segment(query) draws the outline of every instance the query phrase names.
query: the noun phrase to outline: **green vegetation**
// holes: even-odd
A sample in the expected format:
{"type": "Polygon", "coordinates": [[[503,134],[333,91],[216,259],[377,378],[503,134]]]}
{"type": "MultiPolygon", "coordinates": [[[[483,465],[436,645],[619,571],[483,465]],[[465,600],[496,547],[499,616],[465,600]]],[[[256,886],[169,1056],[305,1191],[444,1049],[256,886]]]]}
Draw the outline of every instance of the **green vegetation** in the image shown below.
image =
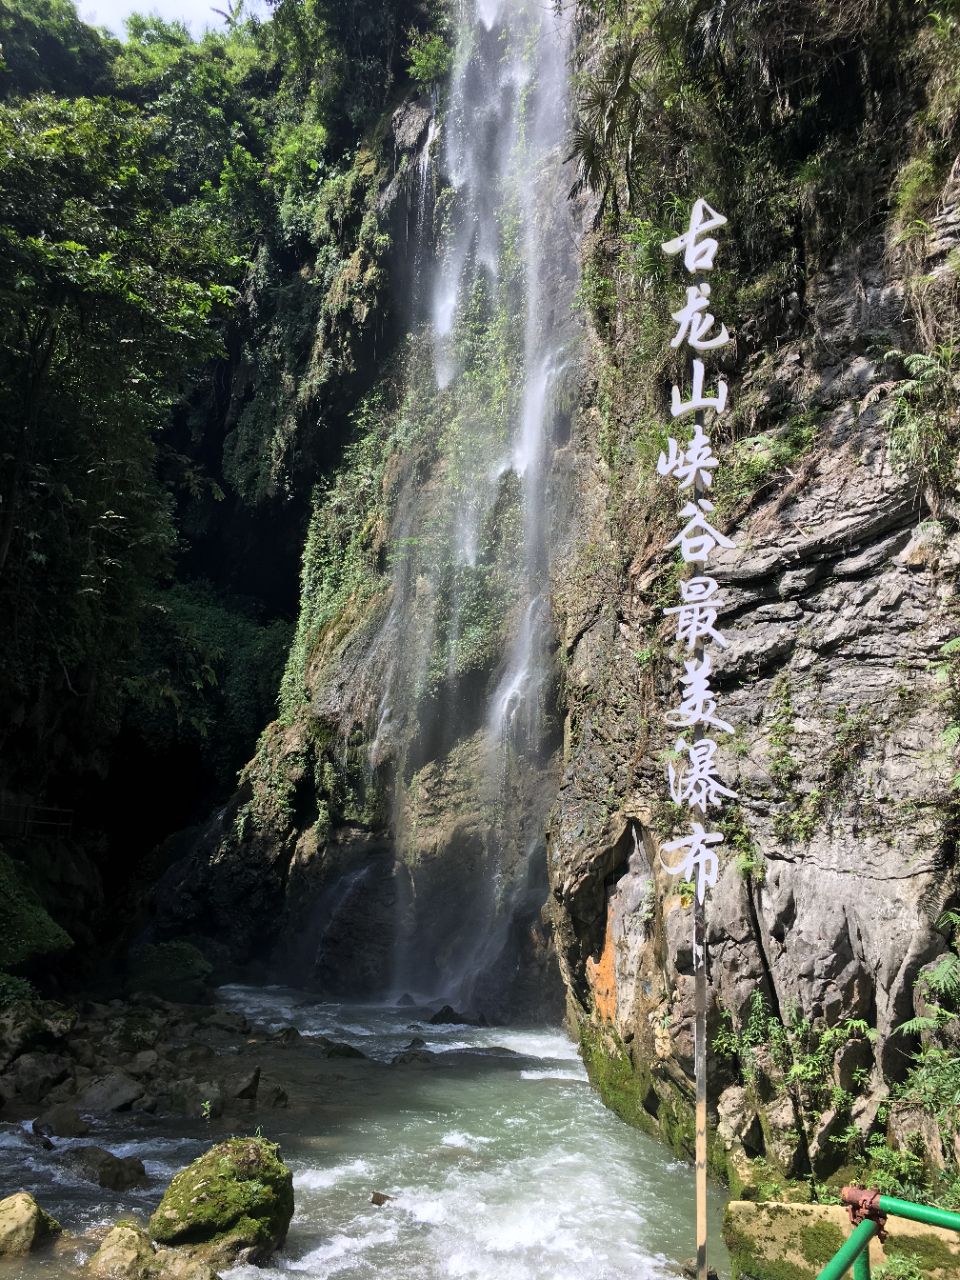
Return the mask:
{"type": "MultiPolygon", "coordinates": [[[[832,1026],[812,1022],[795,1007],[789,1010],[783,1020],[771,1012],[762,993],[757,991],[753,994],[744,1025],[737,1027],[729,1011],[723,1011],[721,1026],[712,1042],[714,1051],[734,1063],[743,1082],[756,1088],[762,1080],[764,1089],[788,1094],[806,1142],[813,1137],[820,1119],[828,1109],[842,1116],[850,1111],[856,1095],[836,1081],[834,1067],[838,1052],[857,1040],[873,1041],[877,1034],[863,1019],[845,1019],[832,1026]]],[[[854,1074],[854,1087],[866,1078],[867,1071],[854,1074]]],[[[811,1188],[816,1199],[821,1193],[811,1175],[811,1188]]]]}
{"type": "MultiPolygon", "coordinates": [[[[679,1156],[688,1159],[694,1155],[695,1126],[692,1104],[665,1080],[657,1090],[649,1070],[632,1058],[625,1047],[613,1033],[582,1023],[580,1027],[580,1050],[591,1081],[607,1106],[628,1123],[643,1131],[660,1137],[679,1156]]],[[[709,1160],[714,1177],[724,1176],[725,1164],[722,1149],[711,1128],[708,1134],[709,1160]]]]}
{"type": "MultiPolygon", "coordinates": [[[[62,953],[73,945],[72,940],[49,915],[29,881],[27,869],[0,849],[0,972],[20,966],[39,957],[62,953]]],[[[15,995],[18,989],[16,981],[3,974],[7,993],[15,995]]]]}
{"type": "Polygon", "coordinates": [[[904,1256],[890,1258],[872,1272],[876,1280],[924,1280],[924,1273],[915,1261],[904,1256]]]}
{"type": "MultiPolygon", "coordinates": [[[[383,322],[383,259],[391,243],[377,199],[402,160],[386,142],[392,112],[411,79],[442,73],[444,18],[440,8],[412,0],[363,0],[346,8],[333,0],[279,0],[265,21],[232,7],[226,28],[194,38],[181,23],[134,14],[121,41],[85,25],[70,0],[15,0],[0,11],[0,638],[5,656],[0,679],[0,788],[28,801],[75,807],[95,785],[103,810],[112,809],[127,766],[147,797],[151,780],[187,797],[123,832],[123,850],[81,821],[77,840],[103,872],[109,901],[116,900],[141,869],[150,844],[197,815],[192,807],[227,794],[275,708],[296,602],[295,564],[307,518],[309,483],[335,470],[356,404],[370,383],[366,345],[383,322]]],[[[34,929],[16,934],[1,965],[69,943],[36,913],[34,929]]],[[[25,922],[27,901],[18,890],[11,899],[25,922]]]]}
{"type": "Polygon", "coordinates": [[[728,516],[733,515],[743,503],[756,501],[772,485],[781,479],[785,470],[808,453],[814,444],[817,432],[817,415],[802,413],[788,419],[784,425],[762,435],[747,437],[738,441],[732,446],[719,471],[711,495],[719,511],[728,516]]]}
{"type": "Polygon", "coordinates": [[[888,428],[893,459],[898,466],[917,472],[935,493],[950,485],[956,464],[958,443],[957,412],[960,401],[960,365],[953,345],[938,344],[931,353],[887,352],[886,360],[901,364],[906,375],[894,384],[888,407],[884,410],[884,420],[888,428]]]}
{"type": "Polygon", "coordinates": [[[438,83],[448,74],[452,60],[451,50],[443,34],[435,32],[411,31],[407,50],[408,72],[412,80],[426,88],[438,83]]]}

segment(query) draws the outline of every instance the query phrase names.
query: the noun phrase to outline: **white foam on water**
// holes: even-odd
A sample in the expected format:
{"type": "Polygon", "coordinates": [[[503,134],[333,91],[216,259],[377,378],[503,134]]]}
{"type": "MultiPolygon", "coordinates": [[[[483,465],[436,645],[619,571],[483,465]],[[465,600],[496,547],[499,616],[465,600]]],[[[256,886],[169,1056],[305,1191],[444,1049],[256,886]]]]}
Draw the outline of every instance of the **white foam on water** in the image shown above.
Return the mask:
{"type": "Polygon", "coordinates": [[[523,1070],[520,1074],[521,1079],[531,1081],[537,1081],[554,1080],[579,1084],[587,1083],[587,1079],[584,1073],[575,1073],[568,1070],[556,1069],[547,1069],[543,1070],[523,1070]]]}
{"type": "Polygon", "coordinates": [[[345,1179],[359,1178],[372,1173],[372,1168],[368,1161],[361,1159],[355,1160],[328,1168],[311,1168],[302,1170],[294,1174],[294,1189],[321,1190],[333,1187],[345,1179]]]}
{"type": "Polygon", "coordinates": [[[441,1141],[443,1146],[475,1151],[494,1142],[493,1138],[470,1135],[458,1130],[454,1130],[445,1134],[441,1141]]]}

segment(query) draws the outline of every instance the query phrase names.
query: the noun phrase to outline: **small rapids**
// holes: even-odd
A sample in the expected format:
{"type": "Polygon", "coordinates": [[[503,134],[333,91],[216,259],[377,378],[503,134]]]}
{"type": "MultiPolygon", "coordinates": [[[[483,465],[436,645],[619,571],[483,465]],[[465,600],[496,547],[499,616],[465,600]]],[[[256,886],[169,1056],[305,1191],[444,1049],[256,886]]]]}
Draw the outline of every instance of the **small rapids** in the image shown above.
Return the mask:
{"type": "MultiPolygon", "coordinates": [[[[220,991],[223,1000],[264,1028],[296,1027],[306,1037],[325,1036],[350,1043],[384,1064],[418,1036],[435,1058],[394,1067],[344,1062],[342,1075],[320,1086],[315,1110],[265,1111],[230,1125],[242,1133],[262,1124],[265,1135],[280,1142],[295,1179],[296,1212],[284,1252],[267,1268],[245,1267],[227,1273],[231,1280],[289,1280],[293,1277],[410,1280],[677,1280],[680,1263],[694,1252],[693,1172],[653,1141],[626,1126],[604,1107],[589,1084],[574,1044],[559,1030],[428,1024],[423,1008],[332,1005],[288,988],[228,987],[220,991]],[[374,1190],[393,1197],[379,1209],[369,1202],[374,1190]]],[[[171,1175],[225,1133],[191,1120],[129,1115],[113,1117],[76,1145],[93,1142],[142,1159],[153,1179],[150,1188],[120,1196],[80,1182],[31,1145],[24,1127],[0,1124],[3,1194],[26,1188],[72,1232],[128,1215],[148,1216],[171,1175]]],[[[29,1263],[20,1274],[30,1278],[67,1272],[67,1257],[29,1263]]],[[[719,1260],[721,1194],[711,1205],[712,1257],[719,1260]]]]}

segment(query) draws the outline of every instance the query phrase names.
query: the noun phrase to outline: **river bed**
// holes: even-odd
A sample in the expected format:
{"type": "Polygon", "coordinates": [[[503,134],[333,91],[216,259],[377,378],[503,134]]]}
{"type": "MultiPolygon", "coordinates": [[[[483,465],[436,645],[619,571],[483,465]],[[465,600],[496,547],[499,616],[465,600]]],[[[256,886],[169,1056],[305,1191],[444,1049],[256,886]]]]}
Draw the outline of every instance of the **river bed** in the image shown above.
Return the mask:
{"type": "MultiPolygon", "coordinates": [[[[280,1143],[295,1176],[296,1213],[283,1254],[268,1268],[239,1268],[228,1274],[236,1280],[292,1280],[296,1277],[407,1280],[674,1280],[694,1249],[693,1172],[654,1141],[630,1129],[605,1108],[589,1084],[573,1043],[559,1030],[429,1025],[419,1008],[331,1005],[287,988],[221,988],[221,1000],[269,1030],[294,1026],[307,1038],[323,1035],[353,1045],[383,1065],[419,1036],[432,1058],[383,1068],[347,1060],[317,1082],[316,1105],[255,1114],[249,1124],[128,1115],[102,1121],[85,1141],[141,1157],[154,1182],[146,1189],[117,1196],[82,1182],[30,1145],[24,1126],[0,1125],[4,1194],[24,1188],[75,1233],[132,1212],[149,1214],[171,1175],[225,1133],[256,1129],[280,1143]],[[379,1209],[369,1202],[374,1190],[392,1197],[379,1209]]],[[[24,1268],[24,1274],[64,1272],[88,1250],[81,1245],[24,1268]]],[[[717,1190],[711,1204],[712,1262],[728,1275],[719,1233],[723,1196],[717,1190]]]]}

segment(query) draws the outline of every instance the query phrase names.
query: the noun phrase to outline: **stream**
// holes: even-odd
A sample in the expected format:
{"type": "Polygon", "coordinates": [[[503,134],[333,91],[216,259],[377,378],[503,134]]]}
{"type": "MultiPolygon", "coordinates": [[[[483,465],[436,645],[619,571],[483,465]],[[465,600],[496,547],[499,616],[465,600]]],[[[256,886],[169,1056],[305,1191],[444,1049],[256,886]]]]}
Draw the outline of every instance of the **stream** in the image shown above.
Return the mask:
{"type": "MultiPolygon", "coordinates": [[[[421,1024],[426,1011],[410,1007],[332,1005],[287,988],[227,987],[218,993],[224,1002],[269,1030],[294,1025],[305,1036],[323,1035],[352,1044],[385,1063],[418,1036],[438,1058],[351,1077],[348,1063],[341,1090],[321,1098],[315,1111],[256,1113],[248,1128],[262,1121],[265,1135],[278,1141],[294,1173],[296,1212],[283,1255],[271,1267],[234,1269],[234,1280],[289,1280],[293,1277],[410,1280],[462,1277],[492,1280],[673,1280],[693,1250],[693,1172],[654,1141],[629,1128],[604,1107],[590,1085],[574,1045],[561,1030],[421,1024]],[[379,1209],[369,1202],[374,1190],[393,1197],[379,1209]]],[[[103,1119],[86,1141],[142,1158],[153,1181],[149,1188],[120,1196],[82,1182],[33,1147],[23,1126],[0,1124],[3,1194],[27,1189],[70,1230],[78,1233],[126,1214],[149,1215],[170,1176],[224,1134],[199,1121],[126,1114],[103,1119]]],[[[74,1254],[29,1261],[19,1273],[26,1277],[64,1273],[86,1250],[79,1246],[74,1254]]],[[[711,1256],[723,1276],[728,1274],[719,1235],[723,1195],[717,1190],[711,1205],[711,1256]]]]}

